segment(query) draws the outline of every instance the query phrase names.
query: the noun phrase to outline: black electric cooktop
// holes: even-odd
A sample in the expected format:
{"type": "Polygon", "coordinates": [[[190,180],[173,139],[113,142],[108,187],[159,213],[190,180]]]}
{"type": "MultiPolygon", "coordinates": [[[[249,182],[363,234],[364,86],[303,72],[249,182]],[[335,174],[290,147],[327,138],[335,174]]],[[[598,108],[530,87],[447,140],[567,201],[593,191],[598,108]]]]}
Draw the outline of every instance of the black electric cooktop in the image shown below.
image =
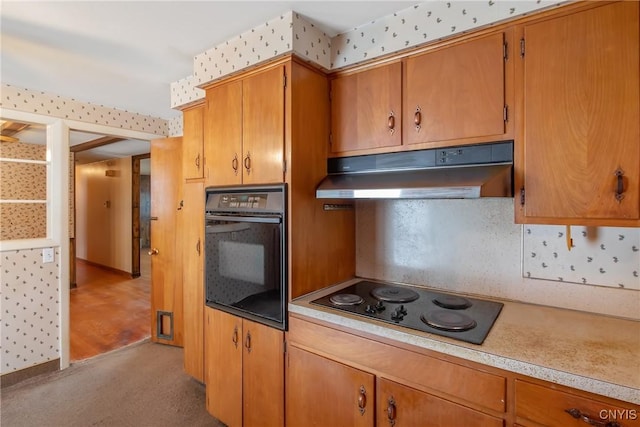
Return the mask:
{"type": "Polygon", "coordinates": [[[420,287],[363,280],[352,285],[311,302],[312,303],[388,323],[452,338],[475,344],[482,344],[503,307],[502,303],[444,293],[420,287]]]}

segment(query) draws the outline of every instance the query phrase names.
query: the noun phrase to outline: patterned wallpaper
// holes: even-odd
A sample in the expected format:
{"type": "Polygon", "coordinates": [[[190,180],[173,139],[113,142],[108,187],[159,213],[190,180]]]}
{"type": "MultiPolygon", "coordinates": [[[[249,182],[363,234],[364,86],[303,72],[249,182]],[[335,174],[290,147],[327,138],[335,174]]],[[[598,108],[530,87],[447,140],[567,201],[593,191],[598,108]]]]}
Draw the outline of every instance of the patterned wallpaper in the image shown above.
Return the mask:
{"type": "Polygon", "coordinates": [[[45,92],[21,88],[6,84],[2,84],[2,95],[0,99],[0,108],[5,108],[73,120],[152,133],[160,135],[167,135],[167,124],[166,120],[98,105],[89,104],[45,92]]]}
{"type": "Polygon", "coordinates": [[[168,125],[168,136],[172,137],[177,136],[182,136],[183,134],[183,119],[182,115],[180,115],[169,120],[168,125]]]}
{"type": "Polygon", "coordinates": [[[0,282],[0,324],[3,331],[1,339],[0,350],[2,354],[0,373],[5,374],[59,358],[59,305],[59,251],[56,247],[54,263],[42,263],[42,249],[35,249],[5,252],[0,254],[0,271],[2,272],[0,282]]]}
{"type": "Polygon", "coordinates": [[[47,234],[47,205],[44,203],[0,203],[0,240],[8,240],[46,238],[47,234]]]}
{"type": "Polygon", "coordinates": [[[576,283],[606,286],[640,290],[640,229],[632,228],[597,227],[571,227],[571,236],[573,243],[570,251],[567,247],[566,226],[548,226],[526,225],[523,237],[523,271],[524,277],[576,283]]]}
{"type": "Polygon", "coordinates": [[[42,238],[46,237],[47,215],[47,177],[46,146],[42,145],[22,143],[2,143],[0,147],[0,215],[0,240],[8,240],[42,238]],[[15,201],[39,201],[34,203],[13,202],[15,201]]]}
{"type": "Polygon", "coordinates": [[[331,42],[332,69],[345,67],[377,57],[415,47],[425,43],[464,32],[476,28],[521,16],[532,11],[559,4],[561,2],[544,0],[528,1],[492,1],[432,1],[424,2],[373,21],[346,33],[334,37],[331,42]]]}
{"type": "Polygon", "coordinates": [[[419,46],[426,43],[476,28],[521,16],[528,13],[563,3],[558,1],[541,0],[519,1],[436,1],[423,2],[411,7],[366,23],[343,34],[330,38],[307,20],[304,16],[292,11],[288,12],[194,57],[194,75],[178,81],[171,85],[171,108],[183,108],[204,97],[203,93],[196,91],[197,87],[290,52],[317,65],[326,70],[335,70],[392,53],[419,46]]]}

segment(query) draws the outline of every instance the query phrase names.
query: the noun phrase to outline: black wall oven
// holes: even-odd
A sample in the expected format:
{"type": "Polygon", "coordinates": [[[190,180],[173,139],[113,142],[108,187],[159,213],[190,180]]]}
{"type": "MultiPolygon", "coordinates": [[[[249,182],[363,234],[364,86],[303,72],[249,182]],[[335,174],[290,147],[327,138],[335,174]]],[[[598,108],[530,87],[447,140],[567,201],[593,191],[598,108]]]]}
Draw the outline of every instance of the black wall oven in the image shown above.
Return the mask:
{"type": "Polygon", "coordinates": [[[281,185],[230,187],[210,187],[206,189],[205,223],[205,301],[208,306],[284,330],[287,326],[286,318],[287,294],[286,206],[287,194],[286,184],[281,185]]]}

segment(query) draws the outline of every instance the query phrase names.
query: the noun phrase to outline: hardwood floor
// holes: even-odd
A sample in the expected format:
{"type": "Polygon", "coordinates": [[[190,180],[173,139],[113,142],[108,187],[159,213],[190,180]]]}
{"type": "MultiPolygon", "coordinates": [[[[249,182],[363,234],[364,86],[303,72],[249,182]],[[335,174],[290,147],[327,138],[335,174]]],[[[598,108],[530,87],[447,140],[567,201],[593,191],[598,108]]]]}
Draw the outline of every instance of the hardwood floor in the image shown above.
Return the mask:
{"type": "Polygon", "coordinates": [[[150,293],[151,287],[150,258],[143,249],[141,256],[141,276],[133,280],[129,274],[106,269],[78,260],[77,265],[77,288],[70,290],[70,358],[72,362],[81,360],[122,347],[149,337],[150,333],[150,293]]]}

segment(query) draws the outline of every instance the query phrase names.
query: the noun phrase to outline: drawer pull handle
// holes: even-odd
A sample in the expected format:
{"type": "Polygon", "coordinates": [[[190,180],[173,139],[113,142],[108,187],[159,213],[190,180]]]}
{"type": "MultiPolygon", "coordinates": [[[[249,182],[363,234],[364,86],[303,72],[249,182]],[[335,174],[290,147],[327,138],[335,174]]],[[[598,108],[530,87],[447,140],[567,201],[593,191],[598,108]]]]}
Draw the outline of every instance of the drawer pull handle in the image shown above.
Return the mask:
{"type": "Polygon", "coordinates": [[[238,330],[237,325],[234,329],[232,337],[232,341],[234,344],[235,348],[237,348],[238,344],[238,330]]]}
{"type": "Polygon", "coordinates": [[[414,115],[414,120],[415,128],[416,132],[419,132],[421,128],[421,124],[422,120],[421,110],[419,106],[417,106],[414,115]]]}
{"type": "Polygon", "coordinates": [[[360,386],[359,390],[358,403],[359,410],[361,415],[364,415],[366,406],[366,391],[364,387],[365,386],[360,386]]]}
{"type": "Polygon", "coordinates": [[[396,421],[396,406],[394,398],[391,395],[388,400],[387,415],[388,421],[390,426],[394,426],[396,421]]]}
{"type": "Polygon", "coordinates": [[[602,420],[597,420],[592,418],[588,415],[575,408],[571,408],[564,411],[576,419],[582,420],[583,422],[593,426],[602,427],[622,427],[620,424],[614,421],[602,420]]]}
{"type": "Polygon", "coordinates": [[[232,161],[232,169],[234,170],[234,174],[237,175],[238,173],[239,167],[238,169],[239,164],[238,160],[237,153],[234,155],[234,159],[232,161]]]}

